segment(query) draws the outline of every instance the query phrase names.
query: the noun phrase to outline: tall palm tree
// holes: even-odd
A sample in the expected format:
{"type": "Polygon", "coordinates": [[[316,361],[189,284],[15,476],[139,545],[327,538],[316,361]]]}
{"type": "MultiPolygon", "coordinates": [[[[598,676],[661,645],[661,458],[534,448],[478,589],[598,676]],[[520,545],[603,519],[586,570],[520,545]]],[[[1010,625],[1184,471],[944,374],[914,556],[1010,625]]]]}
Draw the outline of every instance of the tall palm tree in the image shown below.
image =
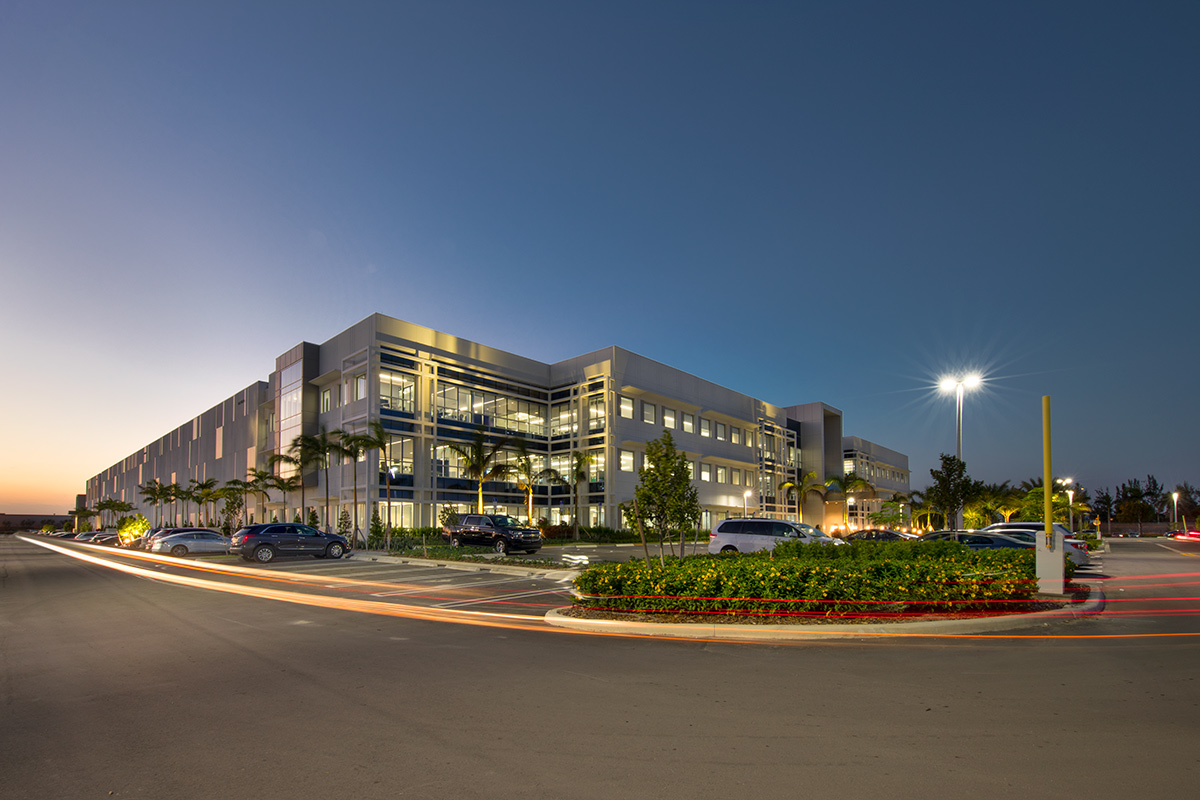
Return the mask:
{"type": "Polygon", "coordinates": [[[541,484],[566,485],[567,482],[556,469],[548,467],[538,470],[534,465],[525,439],[519,438],[515,440],[517,453],[513,474],[518,487],[525,493],[528,518],[528,524],[533,525],[533,493],[536,486],[541,484]]]}
{"type": "Polygon", "coordinates": [[[825,484],[819,479],[814,471],[809,471],[800,476],[799,483],[790,480],[782,482],[779,487],[786,502],[789,495],[795,494],[797,499],[797,518],[803,522],[803,503],[813,494],[823,494],[825,490],[825,484]]]}
{"type": "Polygon", "coordinates": [[[579,497],[578,484],[588,479],[588,468],[593,459],[592,455],[585,451],[572,451],[571,459],[565,479],[572,487],[573,507],[574,540],[578,541],[580,537],[579,518],[579,497]]]}
{"type": "Polygon", "coordinates": [[[163,493],[162,502],[172,504],[171,515],[171,526],[177,525],[177,511],[176,504],[179,499],[179,491],[181,487],[177,482],[163,485],[163,493]]]}
{"type": "Polygon", "coordinates": [[[509,437],[497,437],[493,443],[488,443],[484,427],[480,425],[476,430],[471,442],[466,444],[448,443],[447,447],[459,456],[462,462],[462,470],[467,478],[477,483],[477,513],[483,514],[483,483],[490,481],[502,480],[510,475],[513,470],[511,465],[499,461],[500,454],[510,442],[509,437]]]}

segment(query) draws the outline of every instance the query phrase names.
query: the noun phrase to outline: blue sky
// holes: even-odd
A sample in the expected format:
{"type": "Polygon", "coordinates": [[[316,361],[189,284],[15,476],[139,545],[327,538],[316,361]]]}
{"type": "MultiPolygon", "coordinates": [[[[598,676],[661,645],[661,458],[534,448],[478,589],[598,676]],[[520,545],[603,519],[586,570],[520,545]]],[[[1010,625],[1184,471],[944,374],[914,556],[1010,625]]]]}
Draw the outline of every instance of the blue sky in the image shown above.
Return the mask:
{"type": "Polygon", "coordinates": [[[694,2],[91,3],[15,0],[0,17],[0,265],[3,287],[0,511],[62,511],[92,475],[269,372],[275,356],[302,340],[320,342],[376,311],[549,362],[616,344],[781,406],[821,400],[845,411],[847,431],[909,454],[916,489],[954,444],[953,400],[933,389],[942,373],[982,370],[987,382],[965,402],[964,452],[970,474],[989,481],[1020,480],[1041,472],[1040,396],[1053,397],[1056,470],[1096,489],[1153,472],[1162,483],[1197,482],[1196,327],[1200,246],[1200,5],[1189,2],[840,3],[694,2]]]}

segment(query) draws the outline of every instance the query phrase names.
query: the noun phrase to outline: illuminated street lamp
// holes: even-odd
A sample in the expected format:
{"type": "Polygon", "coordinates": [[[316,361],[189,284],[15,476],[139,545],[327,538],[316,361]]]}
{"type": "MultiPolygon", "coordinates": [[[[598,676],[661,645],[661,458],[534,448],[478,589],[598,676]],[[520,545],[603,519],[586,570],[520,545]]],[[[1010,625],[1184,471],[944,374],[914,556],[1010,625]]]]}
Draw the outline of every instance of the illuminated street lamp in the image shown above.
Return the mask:
{"type": "Polygon", "coordinates": [[[850,529],[851,518],[855,505],[855,499],[852,495],[847,498],[847,518],[846,527],[850,529]]]}
{"type": "MultiPolygon", "coordinates": [[[[946,392],[954,391],[956,395],[956,455],[959,461],[963,460],[962,441],[963,407],[964,389],[974,389],[980,385],[982,378],[977,374],[971,374],[960,379],[949,377],[943,379],[940,384],[941,390],[946,392]]],[[[955,523],[955,529],[963,529],[963,511],[960,507],[955,523]]]]}
{"type": "MultiPolygon", "coordinates": [[[[1069,524],[1069,529],[1073,534],[1073,499],[1074,489],[1068,488],[1065,491],[1068,496],[1069,524]]],[[[1067,487],[1069,487],[1073,482],[1073,478],[1067,478],[1063,479],[1056,479],[1056,482],[1062,484],[1067,487]]]]}
{"type": "Polygon", "coordinates": [[[744,512],[743,516],[748,518],[748,499],[751,494],[751,490],[747,489],[744,493],[744,512]]]}
{"type": "Polygon", "coordinates": [[[1178,525],[1178,504],[1179,492],[1173,492],[1172,497],[1174,505],[1173,522],[1173,530],[1177,529],[1178,525]]]}

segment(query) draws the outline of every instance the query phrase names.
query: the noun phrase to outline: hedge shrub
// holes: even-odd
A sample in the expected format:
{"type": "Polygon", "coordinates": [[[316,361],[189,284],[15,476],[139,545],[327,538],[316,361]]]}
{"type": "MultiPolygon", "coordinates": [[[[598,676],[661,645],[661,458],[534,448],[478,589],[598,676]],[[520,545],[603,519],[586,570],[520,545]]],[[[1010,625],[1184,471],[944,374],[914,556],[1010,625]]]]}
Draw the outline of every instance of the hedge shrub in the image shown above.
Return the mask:
{"type": "Polygon", "coordinates": [[[661,565],[657,560],[595,565],[575,579],[576,606],[610,610],[716,614],[747,613],[772,616],[865,617],[907,616],[934,613],[993,613],[1022,610],[1037,592],[1035,553],[1028,550],[971,550],[955,543],[864,543],[868,546],[779,545],[777,553],[672,559],[661,565]]]}

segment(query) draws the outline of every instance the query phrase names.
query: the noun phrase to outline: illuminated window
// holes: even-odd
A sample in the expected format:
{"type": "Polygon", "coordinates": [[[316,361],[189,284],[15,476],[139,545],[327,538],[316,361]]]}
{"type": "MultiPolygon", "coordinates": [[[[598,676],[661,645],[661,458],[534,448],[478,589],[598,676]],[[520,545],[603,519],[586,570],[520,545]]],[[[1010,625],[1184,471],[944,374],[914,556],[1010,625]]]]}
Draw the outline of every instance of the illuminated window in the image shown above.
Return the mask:
{"type": "Polygon", "coordinates": [[[730,427],[730,439],[731,443],[736,444],[740,444],[740,436],[741,432],[739,427],[730,427]]]}
{"type": "Polygon", "coordinates": [[[676,426],[676,421],[675,410],[663,407],[662,412],[662,423],[665,428],[670,429],[674,429],[676,426]]]}
{"type": "Polygon", "coordinates": [[[632,419],[634,415],[634,404],[632,398],[618,396],[619,414],[622,418],[632,419]]]}
{"type": "Polygon", "coordinates": [[[354,400],[357,401],[365,399],[367,395],[367,379],[365,374],[355,376],[354,381],[354,400]]]}
{"type": "Polygon", "coordinates": [[[634,452],[622,449],[619,452],[619,470],[625,472],[634,472],[634,452]]]}
{"type": "Polygon", "coordinates": [[[696,466],[696,462],[692,461],[688,461],[687,463],[689,478],[694,480],[695,476],[696,466]]]}
{"type": "Polygon", "coordinates": [[[710,464],[705,463],[701,463],[700,468],[700,472],[701,480],[705,482],[711,482],[712,478],[712,468],[710,464]]]}
{"type": "Polygon", "coordinates": [[[656,420],[656,407],[653,403],[642,402],[642,416],[643,422],[650,424],[654,424],[656,420]]]}
{"type": "Polygon", "coordinates": [[[331,389],[327,388],[321,392],[321,412],[324,413],[331,410],[331,389]]]}
{"type": "Polygon", "coordinates": [[[728,468],[724,466],[717,466],[716,471],[716,482],[723,484],[728,482],[728,468]]]}
{"type": "Polygon", "coordinates": [[[736,485],[741,485],[741,470],[735,468],[730,471],[731,484],[736,485]]]}
{"type": "Polygon", "coordinates": [[[710,421],[704,418],[700,418],[700,435],[703,437],[711,437],[711,425],[710,421]]]}
{"type": "Polygon", "coordinates": [[[726,438],[726,427],[724,423],[716,422],[716,434],[715,438],[720,441],[724,441],[726,438]]]}
{"type": "Polygon", "coordinates": [[[693,415],[686,412],[682,414],[682,430],[686,433],[694,433],[694,419],[693,415]]]}

